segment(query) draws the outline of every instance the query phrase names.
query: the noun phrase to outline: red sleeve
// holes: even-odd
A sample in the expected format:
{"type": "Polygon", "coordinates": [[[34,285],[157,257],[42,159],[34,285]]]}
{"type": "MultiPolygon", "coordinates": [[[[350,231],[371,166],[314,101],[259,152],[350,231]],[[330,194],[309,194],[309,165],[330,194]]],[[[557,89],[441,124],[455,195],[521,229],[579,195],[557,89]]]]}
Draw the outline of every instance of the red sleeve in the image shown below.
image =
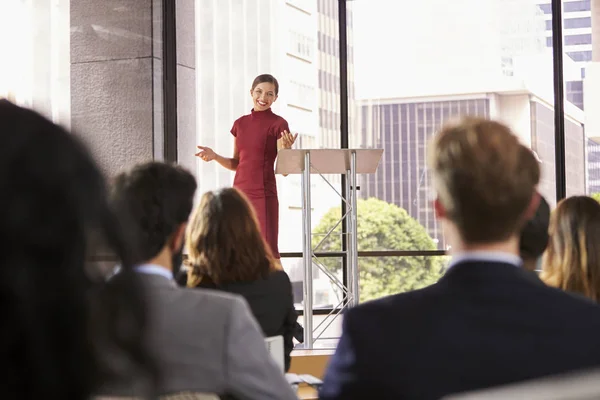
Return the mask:
{"type": "Polygon", "coordinates": [[[284,118],[280,118],[276,127],[276,137],[278,141],[282,136],[282,133],[285,131],[291,132],[288,123],[284,118]]]}
{"type": "Polygon", "coordinates": [[[235,121],[234,121],[233,125],[230,131],[233,136],[236,137],[237,137],[238,131],[238,123],[239,119],[235,121]]]}

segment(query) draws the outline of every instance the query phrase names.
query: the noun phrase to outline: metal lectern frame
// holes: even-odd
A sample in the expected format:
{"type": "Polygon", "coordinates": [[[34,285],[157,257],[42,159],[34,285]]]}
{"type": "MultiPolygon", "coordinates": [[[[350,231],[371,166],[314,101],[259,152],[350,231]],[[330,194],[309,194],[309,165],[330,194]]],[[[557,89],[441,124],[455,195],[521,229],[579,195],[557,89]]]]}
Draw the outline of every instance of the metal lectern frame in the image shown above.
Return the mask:
{"type": "Polygon", "coordinates": [[[303,287],[304,297],[304,347],[311,350],[314,342],[313,315],[313,262],[335,284],[343,291],[342,301],[332,310],[316,329],[332,318],[325,327],[323,331],[333,322],[334,316],[346,307],[357,305],[359,298],[357,227],[357,173],[375,173],[378,166],[384,149],[302,149],[298,150],[286,149],[279,152],[277,161],[276,174],[301,174],[303,233],[302,245],[304,277],[303,287]],[[346,212],[334,226],[326,233],[317,246],[313,250],[312,243],[311,210],[311,174],[318,174],[338,195],[347,205],[346,212]],[[345,218],[349,218],[346,239],[346,252],[347,258],[346,271],[348,282],[347,287],[321,263],[315,254],[316,250],[345,218]],[[324,174],[346,174],[346,198],[325,178],[324,174]]]}

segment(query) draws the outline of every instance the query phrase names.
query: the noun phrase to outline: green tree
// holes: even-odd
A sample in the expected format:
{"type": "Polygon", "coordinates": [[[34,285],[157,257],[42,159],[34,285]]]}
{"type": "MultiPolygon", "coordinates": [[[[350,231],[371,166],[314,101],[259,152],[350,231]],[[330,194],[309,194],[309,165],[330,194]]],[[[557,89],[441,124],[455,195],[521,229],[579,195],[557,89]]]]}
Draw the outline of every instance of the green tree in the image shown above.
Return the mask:
{"type": "Polygon", "coordinates": [[[600,193],[594,193],[589,196],[591,197],[597,201],[600,202],[600,193]]]}
{"type": "MultiPolygon", "coordinates": [[[[403,209],[397,206],[375,198],[364,200],[358,200],[358,246],[360,251],[381,250],[436,250],[437,246],[422,226],[403,209]]],[[[436,282],[441,275],[444,263],[444,257],[406,256],[402,257],[360,257],[358,265],[359,269],[360,297],[361,302],[389,295],[421,288],[436,282]]],[[[322,235],[330,230],[341,217],[340,207],[333,207],[322,218],[314,230],[313,247],[321,241],[322,235]]],[[[341,251],[341,224],[331,234],[316,251],[341,251]]],[[[340,268],[339,262],[333,259],[323,258],[322,262],[330,271],[335,272],[340,268]]]]}

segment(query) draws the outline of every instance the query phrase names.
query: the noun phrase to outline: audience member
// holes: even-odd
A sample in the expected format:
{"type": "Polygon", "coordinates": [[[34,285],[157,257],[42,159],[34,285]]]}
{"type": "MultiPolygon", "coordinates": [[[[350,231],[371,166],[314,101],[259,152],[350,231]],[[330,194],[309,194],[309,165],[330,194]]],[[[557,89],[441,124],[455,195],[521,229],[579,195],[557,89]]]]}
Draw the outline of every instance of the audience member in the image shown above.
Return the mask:
{"type": "Polygon", "coordinates": [[[434,205],[437,216],[442,220],[445,236],[451,247],[452,259],[445,275],[435,284],[420,290],[399,294],[357,306],[345,313],[342,335],[335,354],[331,359],[320,395],[320,399],[438,399],[448,394],[483,388],[600,365],[600,346],[595,345],[600,334],[600,307],[547,286],[523,268],[519,255],[519,235],[527,219],[533,215],[539,200],[536,190],[540,174],[538,163],[530,150],[521,144],[508,128],[496,122],[476,119],[446,127],[438,134],[432,147],[430,163],[433,183],[438,195],[434,205]]]}
{"type": "Polygon", "coordinates": [[[541,258],[548,244],[548,235],[550,215],[550,207],[544,197],[540,196],[539,204],[533,217],[525,225],[521,233],[519,251],[523,263],[523,267],[527,270],[534,271],[541,269],[541,258]]]}
{"type": "Polygon", "coordinates": [[[108,349],[131,367],[126,371],[144,374],[151,383],[156,378],[151,359],[142,345],[145,320],[144,298],[132,269],[130,247],[108,206],[104,179],[89,153],[75,137],[35,112],[18,107],[6,101],[0,101],[0,241],[3,247],[0,253],[0,294],[3,315],[0,358],[2,398],[29,399],[89,399],[107,379],[113,379],[120,370],[103,357],[108,349]],[[97,265],[85,261],[102,245],[121,259],[123,267],[120,278],[107,285],[97,265]]]}
{"type": "Polygon", "coordinates": [[[241,295],[246,299],[265,336],[284,336],[285,371],[289,370],[290,362],[290,354],[293,349],[293,338],[297,315],[294,307],[291,283],[287,274],[279,268],[260,232],[260,227],[253,209],[243,194],[233,187],[215,193],[210,191],[203,195],[199,207],[195,210],[188,227],[186,244],[190,268],[188,280],[188,287],[209,288],[241,295]]]}
{"type": "MultiPolygon", "coordinates": [[[[268,352],[259,328],[243,298],[214,291],[177,288],[173,278],[180,263],[187,220],[192,209],[196,183],[194,177],[183,168],[162,163],[152,162],[135,167],[117,177],[112,194],[112,202],[119,215],[136,225],[139,236],[140,255],[135,270],[139,273],[147,291],[149,315],[149,343],[155,351],[162,378],[158,388],[159,395],[188,391],[230,395],[240,399],[294,399],[295,395],[268,352]]],[[[109,392],[119,394],[127,394],[117,385],[109,392]]]]}
{"type": "Polygon", "coordinates": [[[570,292],[580,294],[596,302],[600,302],[600,203],[588,196],[574,196],[561,201],[552,214],[550,222],[550,242],[543,260],[543,269],[541,277],[548,285],[570,292]]]}

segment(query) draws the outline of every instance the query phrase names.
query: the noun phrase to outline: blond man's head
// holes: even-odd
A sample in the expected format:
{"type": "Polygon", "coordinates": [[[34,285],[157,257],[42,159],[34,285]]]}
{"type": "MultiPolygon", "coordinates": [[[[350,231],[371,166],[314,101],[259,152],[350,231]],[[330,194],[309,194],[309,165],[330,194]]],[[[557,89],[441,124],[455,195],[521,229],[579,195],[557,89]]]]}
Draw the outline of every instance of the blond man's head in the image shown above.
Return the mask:
{"type": "Polygon", "coordinates": [[[439,216],[452,222],[465,243],[488,243],[506,240],[518,233],[522,225],[526,220],[528,210],[535,209],[532,204],[540,176],[539,165],[532,151],[520,143],[517,137],[504,125],[494,121],[470,118],[444,128],[434,139],[429,161],[437,196],[436,209],[439,216]]]}

